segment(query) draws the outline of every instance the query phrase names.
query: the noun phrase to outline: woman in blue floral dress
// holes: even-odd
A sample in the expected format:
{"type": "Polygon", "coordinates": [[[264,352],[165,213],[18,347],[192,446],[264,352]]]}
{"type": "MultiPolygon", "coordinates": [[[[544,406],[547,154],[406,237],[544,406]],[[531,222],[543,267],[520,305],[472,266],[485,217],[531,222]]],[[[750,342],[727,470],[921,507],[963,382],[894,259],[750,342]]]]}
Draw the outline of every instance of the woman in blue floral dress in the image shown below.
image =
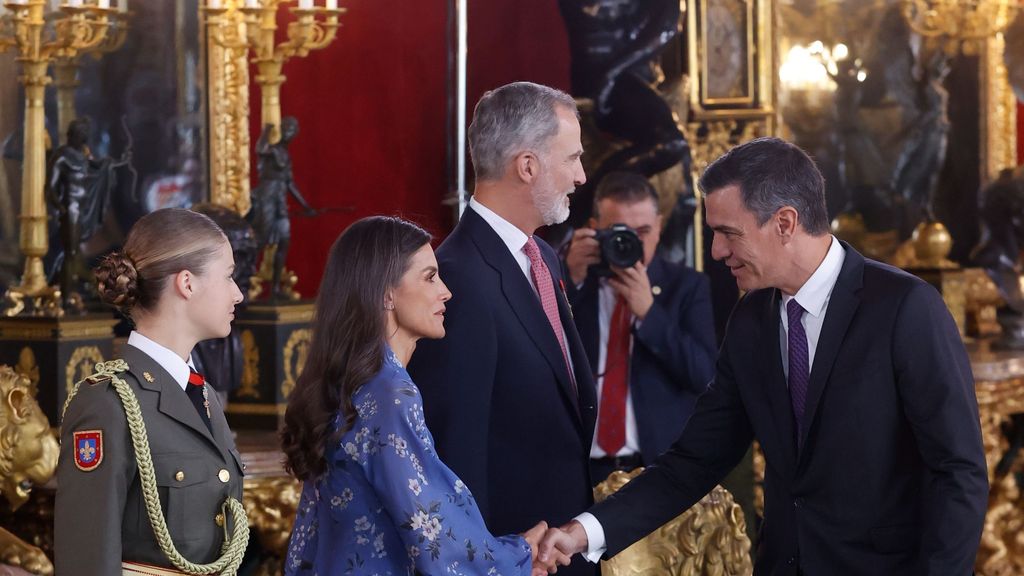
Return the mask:
{"type": "Polygon", "coordinates": [[[331,249],[318,297],[309,356],[287,407],[282,440],[290,472],[305,482],[285,564],[285,576],[338,576],[352,574],[403,576],[414,574],[510,576],[547,573],[546,567],[533,565],[537,543],[547,526],[542,522],[522,535],[491,536],[470,491],[436,455],[431,435],[424,422],[421,395],[404,367],[420,337],[443,338],[445,303],[452,295],[439,277],[429,235],[416,225],[397,218],[371,216],[352,224],[331,249]]]}

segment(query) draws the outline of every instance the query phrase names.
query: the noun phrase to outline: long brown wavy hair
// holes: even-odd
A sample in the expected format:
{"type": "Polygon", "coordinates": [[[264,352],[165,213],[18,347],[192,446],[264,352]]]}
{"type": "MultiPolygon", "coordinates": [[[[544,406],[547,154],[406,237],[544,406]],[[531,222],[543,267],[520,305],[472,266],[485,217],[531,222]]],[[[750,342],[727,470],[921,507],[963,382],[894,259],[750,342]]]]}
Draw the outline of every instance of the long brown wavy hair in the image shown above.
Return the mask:
{"type": "Polygon", "coordinates": [[[345,230],[331,248],[316,302],[309,353],[303,370],[289,399],[281,438],[287,470],[301,481],[318,477],[326,470],[325,450],[329,443],[336,442],[353,424],[356,414],[352,401],[353,394],[382,368],[386,336],[386,319],[384,304],[387,292],[398,285],[409,265],[411,256],[431,240],[431,236],[417,225],[396,217],[375,216],[359,220],[345,230]],[[340,410],[343,424],[333,431],[331,424],[340,410]]]}

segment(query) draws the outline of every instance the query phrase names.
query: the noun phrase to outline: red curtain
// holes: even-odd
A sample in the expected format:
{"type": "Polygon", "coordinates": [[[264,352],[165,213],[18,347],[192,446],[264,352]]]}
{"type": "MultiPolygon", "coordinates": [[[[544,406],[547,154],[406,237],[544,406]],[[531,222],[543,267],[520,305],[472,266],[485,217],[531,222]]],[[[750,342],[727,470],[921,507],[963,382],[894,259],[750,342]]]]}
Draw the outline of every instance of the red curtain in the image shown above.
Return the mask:
{"type": "MultiPolygon", "coordinates": [[[[306,297],[315,297],[329,247],[344,228],[360,217],[377,214],[401,215],[425,226],[440,242],[453,225],[453,209],[440,203],[449,191],[446,164],[447,127],[448,0],[344,0],[339,4],[349,7],[335,41],[325,49],[286,62],[281,96],[282,114],[297,117],[301,131],[291,146],[296,186],[315,208],[354,207],[353,212],[330,211],[313,220],[294,216],[288,266],[299,275],[298,291],[306,297]]],[[[564,30],[555,0],[469,0],[468,117],[477,98],[486,90],[514,80],[531,80],[567,89],[569,56],[564,30]]],[[[260,130],[260,94],[253,80],[251,92],[251,136],[254,145],[260,130]]],[[[289,16],[281,16],[278,34],[282,40],[289,16]]]]}

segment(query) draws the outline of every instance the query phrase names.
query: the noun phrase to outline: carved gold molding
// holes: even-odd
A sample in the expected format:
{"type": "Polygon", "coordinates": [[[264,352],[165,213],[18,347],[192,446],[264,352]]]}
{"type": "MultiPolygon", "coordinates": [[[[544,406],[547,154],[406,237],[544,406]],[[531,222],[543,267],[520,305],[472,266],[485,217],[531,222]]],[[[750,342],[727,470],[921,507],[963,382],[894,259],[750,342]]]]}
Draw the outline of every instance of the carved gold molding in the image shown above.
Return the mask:
{"type": "Polygon", "coordinates": [[[1004,59],[1005,41],[1003,34],[999,33],[985,42],[981,68],[981,139],[981,180],[984,185],[994,180],[1002,169],[1015,167],[1017,163],[1017,149],[1016,98],[1009,83],[1004,59]]]}
{"type": "MultiPolygon", "coordinates": [[[[746,524],[742,510],[727,490],[719,485],[688,510],[609,560],[600,562],[603,576],[634,576],[660,574],[670,576],[746,576],[752,573],[752,563],[750,554],[751,542],[746,533],[746,524]]],[[[599,502],[618,490],[643,470],[638,469],[628,473],[617,470],[595,488],[595,500],[599,502]]]]}
{"type": "Polygon", "coordinates": [[[0,318],[0,340],[78,340],[104,338],[113,337],[113,327],[118,321],[110,317],[105,316],[99,319],[79,319],[34,317],[30,318],[0,318]]]}
{"type": "Polygon", "coordinates": [[[245,328],[240,335],[243,353],[243,367],[240,387],[236,393],[236,397],[243,398],[247,397],[256,399],[260,398],[260,392],[258,387],[259,371],[259,350],[256,344],[255,337],[251,330],[245,328]]]}
{"type": "Polygon", "coordinates": [[[288,398],[299,376],[300,376],[308,355],[312,333],[310,328],[295,329],[290,335],[283,350],[284,379],[281,385],[281,398],[288,398]]]}
{"type": "Polygon", "coordinates": [[[76,382],[78,382],[94,373],[94,369],[96,364],[104,361],[102,354],[97,346],[83,346],[74,350],[65,368],[66,383],[66,393],[70,395],[76,382]]]}
{"type": "Polygon", "coordinates": [[[30,384],[30,389],[33,396],[36,396],[38,391],[38,385],[40,378],[40,370],[33,350],[29,346],[24,346],[19,353],[19,359],[17,364],[14,368],[15,372],[28,379],[30,384]]]}
{"type": "MultiPolygon", "coordinates": [[[[213,32],[207,28],[205,45],[207,56],[208,78],[209,142],[210,201],[234,210],[244,216],[250,209],[250,189],[249,74],[246,47],[236,48],[224,48],[212,39],[213,32]]],[[[244,16],[241,11],[232,9],[242,6],[242,0],[225,0],[224,4],[229,10],[222,16],[234,25],[243,39],[245,35],[244,16]]],[[[205,18],[200,12],[200,22],[205,18]]]]}

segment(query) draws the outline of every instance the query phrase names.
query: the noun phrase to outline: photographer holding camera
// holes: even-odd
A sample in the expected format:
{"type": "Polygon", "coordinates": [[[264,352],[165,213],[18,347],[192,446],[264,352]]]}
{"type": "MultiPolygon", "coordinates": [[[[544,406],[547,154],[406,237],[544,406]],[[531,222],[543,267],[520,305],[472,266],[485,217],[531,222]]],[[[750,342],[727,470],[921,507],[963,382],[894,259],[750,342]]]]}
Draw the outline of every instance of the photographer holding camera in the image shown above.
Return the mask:
{"type": "Polygon", "coordinates": [[[613,470],[629,470],[649,464],[679,436],[699,395],[705,390],[713,374],[716,352],[709,283],[704,275],[656,256],[661,227],[657,193],[645,178],[634,173],[614,172],[605,176],[597,187],[590,227],[575,230],[563,262],[570,282],[567,291],[577,327],[598,387],[598,422],[591,451],[591,469],[594,485],[604,480],[613,470]]]}

